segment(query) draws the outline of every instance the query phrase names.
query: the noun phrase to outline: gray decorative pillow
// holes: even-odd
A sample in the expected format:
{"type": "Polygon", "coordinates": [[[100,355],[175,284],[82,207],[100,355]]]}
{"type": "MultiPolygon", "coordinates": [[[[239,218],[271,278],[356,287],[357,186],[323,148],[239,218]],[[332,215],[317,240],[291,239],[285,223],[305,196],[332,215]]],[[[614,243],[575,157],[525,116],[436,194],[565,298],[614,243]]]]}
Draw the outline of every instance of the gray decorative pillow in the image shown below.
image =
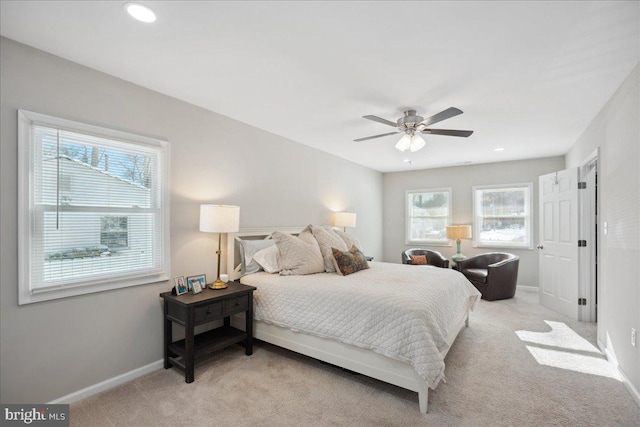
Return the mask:
{"type": "Polygon", "coordinates": [[[358,240],[352,235],[337,229],[332,230],[339,236],[340,236],[347,246],[349,248],[353,247],[351,246],[356,246],[356,248],[363,252],[364,252],[362,246],[358,240]]]}
{"type": "Polygon", "coordinates": [[[311,230],[319,245],[323,260],[324,266],[326,272],[335,272],[336,270],[333,257],[332,248],[335,248],[341,251],[349,251],[347,246],[340,236],[331,230],[318,226],[311,225],[311,230]]]}
{"type": "Polygon", "coordinates": [[[324,271],[324,264],[321,252],[317,242],[307,228],[296,237],[282,232],[274,232],[272,236],[275,243],[278,249],[278,264],[280,268],[280,275],[302,275],[318,273],[324,271]]]}
{"type": "Polygon", "coordinates": [[[262,267],[257,263],[253,257],[259,251],[275,244],[274,240],[240,240],[241,273],[243,276],[247,274],[252,274],[262,270],[262,267]]]}

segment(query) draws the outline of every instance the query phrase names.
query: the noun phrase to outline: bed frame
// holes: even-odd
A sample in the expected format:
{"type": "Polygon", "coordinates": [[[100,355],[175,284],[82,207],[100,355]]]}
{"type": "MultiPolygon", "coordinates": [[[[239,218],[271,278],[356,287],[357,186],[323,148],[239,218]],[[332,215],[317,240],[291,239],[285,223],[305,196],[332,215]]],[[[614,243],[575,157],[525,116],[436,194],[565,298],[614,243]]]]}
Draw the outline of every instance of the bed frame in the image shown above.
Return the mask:
{"type": "MultiPolygon", "coordinates": [[[[373,351],[327,339],[314,336],[255,320],[254,325],[254,337],[261,340],[289,350],[383,381],[418,393],[420,413],[426,414],[428,403],[428,387],[426,381],[421,378],[410,364],[391,359],[373,351]]],[[[284,228],[269,228],[243,229],[236,233],[230,233],[227,237],[227,270],[230,280],[238,280],[241,275],[240,270],[238,241],[245,239],[270,239],[273,232],[278,231],[296,235],[305,227],[288,227],[284,228]]],[[[453,342],[464,325],[469,326],[469,309],[462,313],[449,331],[449,340],[447,349],[441,353],[444,358],[453,342]]],[[[232,320],[232,324],[239,329],[244,329],[244,319],[237,315],[232,320]]]]}

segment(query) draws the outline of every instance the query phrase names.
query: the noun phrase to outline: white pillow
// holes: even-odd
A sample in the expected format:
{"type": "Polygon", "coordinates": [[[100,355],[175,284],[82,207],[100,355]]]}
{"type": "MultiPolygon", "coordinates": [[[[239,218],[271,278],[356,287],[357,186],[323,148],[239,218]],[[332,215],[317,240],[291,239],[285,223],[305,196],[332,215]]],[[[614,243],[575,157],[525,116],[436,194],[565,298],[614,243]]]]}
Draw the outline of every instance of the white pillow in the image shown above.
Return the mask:
{"type": "Polygon", "coordinates": [[[253,258],[268,274],[277,273],[281,270],[278,264],[278,248],[274,243],[274,245],[259,251],[254,254],[253,258]]]}
{"type": "Polygon", "coordinates": [[[358,240],[352,235],[347,233],[340,230],[334,229],[333,231],[339,236],[340,236],[347,246],[349,248],[350,248],[355,245],[357,249],[358,249],[364,253],[362,246],[358,240]]]}
{"type": "Polygon", "coordinates": [[[336,270],[334,263],[335,261],[333,256],[332,247],[344,252],[349,250],[343,239],[330,229],[318,226],[310,226],[311,230],[319,245],[324,264],[324,268],[326,272],[335,272],[336,270]]]}
{"type": "Polygon", "coordinates": [[[241,271],[241,275],[253,274],[261,270],[260,266],[254,259],[254,255],[259,251],[275,244],[272,240],[240,240],[241,271]]]}
{"type": "Polygon", "coordinates": [[[280,268],[280,275],[303,275],[324,272],[324,264],[322,255],[317,242],[307,227],[297,237],[277,231],[273,233],[272,237],[278,249],[278,264],[280,268]]]}

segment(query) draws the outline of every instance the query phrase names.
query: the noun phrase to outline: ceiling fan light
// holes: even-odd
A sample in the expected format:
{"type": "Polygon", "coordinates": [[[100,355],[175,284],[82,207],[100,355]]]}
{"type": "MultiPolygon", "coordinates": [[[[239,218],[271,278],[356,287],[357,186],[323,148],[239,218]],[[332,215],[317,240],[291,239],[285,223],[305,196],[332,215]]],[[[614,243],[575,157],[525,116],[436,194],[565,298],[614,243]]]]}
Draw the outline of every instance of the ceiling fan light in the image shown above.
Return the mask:
{"type": "Polygon", "coordinates": [[[410,135],[406,134],[398,141],[398,142],[395,146],[395,148],[403,152],[409,149],[411,145],[412,140],[410,135]]]}
{"type": "Polygon", "coordinates": [[[411,152],[415,152],[423,148],[426,144],[424,140],[418,135],[414,135],[411,137],[411,141],[409,147],[409,148],[411,152]]]}

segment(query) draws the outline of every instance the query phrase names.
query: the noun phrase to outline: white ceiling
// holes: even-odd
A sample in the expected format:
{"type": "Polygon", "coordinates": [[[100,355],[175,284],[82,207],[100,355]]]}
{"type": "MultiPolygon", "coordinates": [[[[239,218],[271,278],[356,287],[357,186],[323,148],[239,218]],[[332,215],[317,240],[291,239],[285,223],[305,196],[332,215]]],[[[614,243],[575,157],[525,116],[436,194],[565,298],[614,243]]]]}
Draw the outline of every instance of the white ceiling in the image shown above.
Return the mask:
{"type": "Polygon", "coordinates": [[[383,172],[551,156],[565,153],[640,60],[640,2],[561,1],[391,2],[272,2],[142,1],[156,12],[158,19],[154,24],[139,23],[124,13],[121,1],[0,1],[0,31],[2,35],[87,66],[383,172]],[[475,130],[470,138],[426,136],[427,148],[415,153],[402,153],[393,148],[400,134],[357,144],[353,139],[393,131],[391,127],[360,118],[369,114],[395,121],[410,106],[425,118],[454,105],[465,113],[431,127],[435,128],[475,130]]]}

